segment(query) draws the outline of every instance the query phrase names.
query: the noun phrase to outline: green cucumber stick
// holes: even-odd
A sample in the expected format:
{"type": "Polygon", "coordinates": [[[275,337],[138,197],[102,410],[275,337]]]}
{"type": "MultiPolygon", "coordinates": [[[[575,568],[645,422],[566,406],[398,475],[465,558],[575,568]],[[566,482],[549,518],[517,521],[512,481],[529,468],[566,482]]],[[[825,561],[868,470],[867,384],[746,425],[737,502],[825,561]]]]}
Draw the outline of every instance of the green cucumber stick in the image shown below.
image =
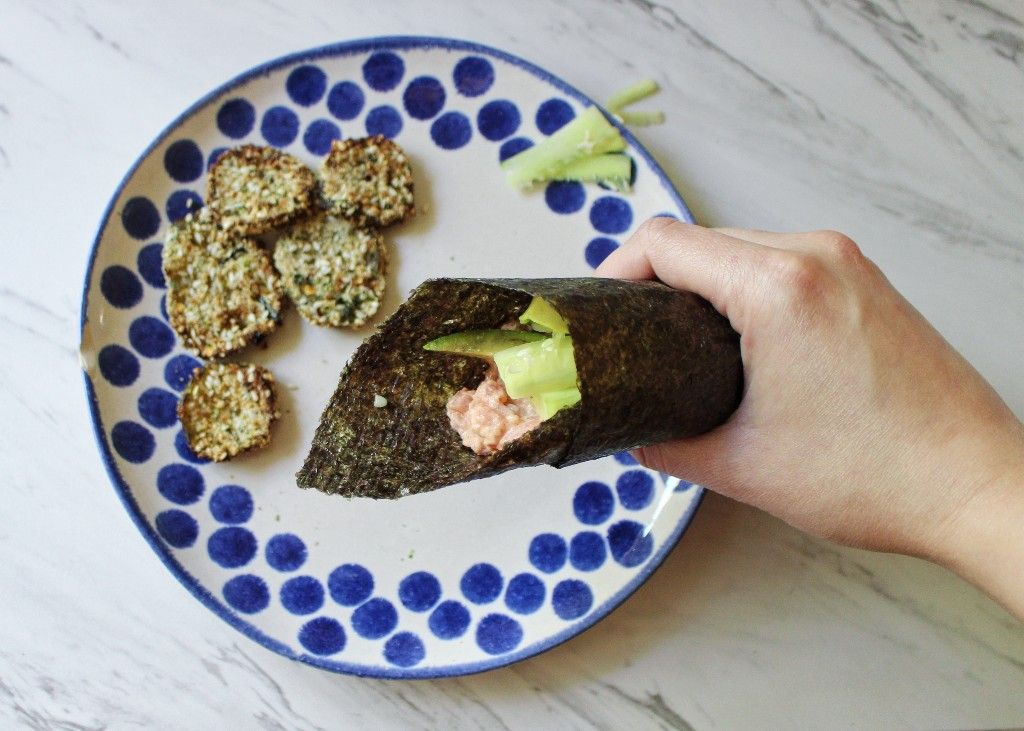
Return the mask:
{"type": "Polygon", "coordinates": [[[583,158],[611,153],[625,151],[627,146],[625,139],[619,134],[613,137],[608,137],[605,141],[595,144],[591,154],[583,158]]]}
{"type": "Polygon", "coordinates": [[[436,338],[424,344],[424,350],[480,357],[489,357],[500,350],[544,339],[545,335],[538,332],[496,329],[483,329],[458,332],[436,338]]]}
{"type": "Polygon", "coordinates": [[[640,101],[658,92],[660,88],[657,83],[651,79],[647,79],[639,82],[617,93],[610,98],[606,104],[606,107],[610,112],[618,114],[624,108],[640,101]]]}
{"type": "Polygon", "coordinates": [[[571,338],[566,335],[510,348],[494,353],[493,358],[508,395],[514,399],[541,395],[546,392],[575,388],[578,383],[571,338]]]}
{"type": "Polygon", "coordinates": [[[632,170],[632,162],[628,155],[612,153],[599,155],[574,161],[556,171],[553,175],[553,179],[586,183],[605,183],[611,186],[616,190],[622,192],[629,189],[632,170]]]}
{"type": "Polygon", "coordinates": [[[595,148],[624,143],[617,128],[613,126],[596,106],[591,106],[583,111],[574,119],[543,141],[507,159],[501,166],[506,175],[507,180],[513,187],[524,188],[539,180],[548,180],[552,171],[576,159],[594,154],[595,148]]]}
{"type": "Polygon", "coordinates": [[[519,318],[520,323],[528,325],[541,332],[549,333],[568,334],[568,328],[565,321],[549,302],[539,297],[534,297],[528,307],[519,318]]]}
{"type": "Polygon", "coordinates": [[[567,408],[575,404],[581,400],[581,394],[578,388],[574,388],[545,392],[536,397],[533,397],[532,400],[542,420],[546,420],[562,409],[567,408]]]}
{"type": "Polygon", "coordinates": [[[664,113],[660,111],[644,112],[646,111],[622,111],[618,113],[624,124],[635,127],[656,125],[664,123],[665,119],[664,113]]]}

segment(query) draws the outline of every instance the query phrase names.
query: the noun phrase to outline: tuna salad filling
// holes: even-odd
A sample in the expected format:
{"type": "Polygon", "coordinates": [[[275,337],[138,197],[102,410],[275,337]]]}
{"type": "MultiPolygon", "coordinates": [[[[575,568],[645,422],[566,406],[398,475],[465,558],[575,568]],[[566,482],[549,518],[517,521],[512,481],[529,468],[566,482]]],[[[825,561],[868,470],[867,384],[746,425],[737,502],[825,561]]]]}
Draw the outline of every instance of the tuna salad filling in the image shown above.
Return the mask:
{"type": "Polygon", "coordinates": [[[509,443],[529,432],[541,423],[541,418],[529,398],[511,399],[496,368],[491,366],[482,382],[474,389],[463,389],[454,394],[447,403],[447,414],[452,427],[459,435],[464,445],[479,455],[489,455],[499,450],[509,443]]]}
{"type": "Polygon", "coordinates": [[[566,324],[550,304],[536,297],[513,327],[458,332],[434,339],[424,345],[425,350],[486,359],[490,366],[481,382],[474,389],[464,388],[449,397],[446,408],[450,424],[465,446],[480,456],[490,455],[523,436],[562,409],[575,405],[581,399],[571,338],[566,324]]]}

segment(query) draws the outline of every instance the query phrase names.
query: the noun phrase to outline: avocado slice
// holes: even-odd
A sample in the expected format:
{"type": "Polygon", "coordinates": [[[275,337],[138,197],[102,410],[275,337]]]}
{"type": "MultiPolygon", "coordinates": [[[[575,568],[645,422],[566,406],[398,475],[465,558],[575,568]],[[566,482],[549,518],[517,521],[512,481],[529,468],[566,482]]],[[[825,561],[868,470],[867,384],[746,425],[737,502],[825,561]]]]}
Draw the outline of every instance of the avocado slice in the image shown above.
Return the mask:
{"type": "Polygon", "coordinates": [[[546,335],[540,332],[496,329],[484,329],[480,330],[468,330],[439,337],[424,344],[423,348],[428,351],[443,352],[484,358],[492,356],[499,351],[545,339],[546,335]]]}

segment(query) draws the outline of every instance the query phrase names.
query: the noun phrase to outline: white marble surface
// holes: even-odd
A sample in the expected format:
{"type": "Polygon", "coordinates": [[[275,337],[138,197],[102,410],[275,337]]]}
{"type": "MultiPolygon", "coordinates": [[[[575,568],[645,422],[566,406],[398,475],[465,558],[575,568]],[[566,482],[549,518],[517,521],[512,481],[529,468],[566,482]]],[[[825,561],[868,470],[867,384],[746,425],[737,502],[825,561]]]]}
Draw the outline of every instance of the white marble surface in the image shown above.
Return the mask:
{"type": "Polygon", "coordinates": [[[527,57],[599,98],[648,74],[661,81],[669,124],[641,133],[703,222],[779,229],[838,228],[855,237],[897,285],[992,382],[1020,416],[1024,409],[1024,4],[1013,0],[740,2],[516,2],[358,3],[48,2],[1,0],[0,5],[0,382],[2,497],[0,533],[0,725],[36,728],[779,728],[794,727],[951,728],[1024,725],[1024,627],[956,577],[920,561],[835,548],[750,509],[711,495],[676,551],[646,586],[609,618],[563,647],[507,669],[460,679],[399,683],[335,676],[285,660],[239,635],[188,595],[144,544],[109,486],[93,442],[76,355],[81,279],[94,230],[111,191],[139,152],[181,109],[227,78],[265,59],[327,42],[385,33],[447,35],[481,41],[527,57]]]}

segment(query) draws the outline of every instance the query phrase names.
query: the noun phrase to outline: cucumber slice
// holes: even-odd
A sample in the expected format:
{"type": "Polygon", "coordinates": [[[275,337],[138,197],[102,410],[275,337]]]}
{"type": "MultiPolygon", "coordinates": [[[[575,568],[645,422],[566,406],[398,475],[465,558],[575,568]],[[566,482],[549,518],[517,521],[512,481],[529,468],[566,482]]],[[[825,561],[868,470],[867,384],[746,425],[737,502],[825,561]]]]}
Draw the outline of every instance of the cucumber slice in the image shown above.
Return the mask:
{"type": "Polygon", "coordinates": [[[620,112],[620,118],[624,124],[634,127],[657,125],[664,123],[665,119],[664,113],[660,111],[627,111],[620,112]]]}
{"type": "Polygon", "coordinates": [[[606,104],[606,108],[613,113],[617,113],[622,109],[648,97],[658,92],[660,87],[655,80],[648,79],[639,82],[617,93],[610,98],[606,104]]]}
{"type": "Polygon", "coordinates": [[[625,142],[617,128],[612,125],[597,107],[593,106],[584,110],[574,119],[543,141],[506,160],[501,166],[509,183],[515,188],[526,188],[538,181],[552,180],[552,172],[577,159],[593,155],[596,151],[605,152],[625,149],[625,142]]]}
{"type": "Polygon", "coordinates": [[[581,394],[578,388],[574,388],[545,392],[531,399],[542,420],[546,420],[562,409],[567,408],[575,404],[581,400],[581,394]]]}
{"type": "Polygon", "coordinates": [[[549,333],[568,334],[567,324],[550,303],[539,297],[534,297],[528,307],[519,318],[520,323],[527,324],[540,332],[549,333]]]}
{"type": "Polygon", "coordinates": [[[511,347],[546,339],[545,335],[538,332],[495,329],[484,329],[459,332],[439,337],[424,344],[424,349],[430,351],[443,352],[476,357],[490,357],[499,351],[506,350],[511,347]]]}
{"type": "Polygon", "coordinates": [[[576,181],[586,183],[604,183],[613,187],[616,191],[623,192],[629,190],[632,167],[630,156],[622,154],[603,154],[574,161],[553,173],[553,179],[565,181],[576,181]]]}
{"type": "Polygon", "coordinates": [[[493,358],[510,397],[514,399],[541,395],[546,392],[564,390],[577,387],[577,375],[571,337],[561,336],[510,348],[494,353],[493,358]]]}
{"type": "MultiPolygon", "coordinates": [[[[591,154],[585,157],[625,151],[627,146],[624,138],[619,134],[615,136],[606,138],[602,141],[595,144],[591,154]]],[[[548,178],[551,179],[558,179],[556,178],[548,178]]]]}

